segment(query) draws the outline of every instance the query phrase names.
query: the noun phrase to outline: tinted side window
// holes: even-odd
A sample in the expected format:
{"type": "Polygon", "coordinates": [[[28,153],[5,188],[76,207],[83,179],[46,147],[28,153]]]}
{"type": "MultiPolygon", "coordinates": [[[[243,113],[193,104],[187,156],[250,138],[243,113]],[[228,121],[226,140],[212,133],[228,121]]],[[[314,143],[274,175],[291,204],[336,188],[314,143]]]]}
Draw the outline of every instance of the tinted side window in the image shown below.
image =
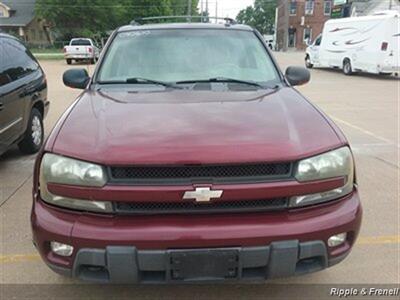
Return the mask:
{"type": "Polygon", "coordinates": [[[320,46],[322,40],[322,36],[320,36],[316,39],[315,44],[316,46],[320,46]]]}
{"type": "Polygon", "coordinates": [[[2,57],[3,72],[9,77],[11,81],[15,81],[35,71],[39,68],[38,64],[32,56],[30,52],[26,49],[24,45],[17,41],[13,39],[7,38],[2,38],[2,47],[4,51],[4,58],[2,57]]]}
{"type": "Polygon", "coordinates": [[[9,83],[12,81],[7,72],[6,71],[6,64],[9,60],[9,55],[5,48],[4,43],[2,39],[0,39],[0,87],[9,83]]]}

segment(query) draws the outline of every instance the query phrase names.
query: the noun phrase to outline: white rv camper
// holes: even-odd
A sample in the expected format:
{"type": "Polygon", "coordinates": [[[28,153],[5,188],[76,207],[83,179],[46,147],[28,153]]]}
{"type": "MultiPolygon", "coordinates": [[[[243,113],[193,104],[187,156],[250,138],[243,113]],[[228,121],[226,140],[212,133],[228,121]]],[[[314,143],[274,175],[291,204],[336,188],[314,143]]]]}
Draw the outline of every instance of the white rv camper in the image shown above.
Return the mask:
{"type": "Polygon", "coordinates": [[[346,75],[350,75],[356,72],[365,72],[377,74],[388,74],[400,72],[399,56],[400,40],[400,20],[398,11],[383,11],[370,16],[356,17],[329,20],[325,23],[322,35],[318,36],[313,43],[307,48],[305,61],[307,68],[318,67],[341,68],[346,75]]]}

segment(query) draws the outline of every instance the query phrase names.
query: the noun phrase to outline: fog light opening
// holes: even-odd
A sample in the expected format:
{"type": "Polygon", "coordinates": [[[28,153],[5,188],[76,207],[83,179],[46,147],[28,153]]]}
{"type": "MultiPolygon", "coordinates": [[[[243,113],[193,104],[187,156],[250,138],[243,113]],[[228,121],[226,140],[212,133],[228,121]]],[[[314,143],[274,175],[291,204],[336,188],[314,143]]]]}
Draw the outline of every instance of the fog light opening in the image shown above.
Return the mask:
{"type": "Polygon", "coordinates": [[[331,236],[328,240],[328,246],[331,247],[336,247],[343,244],[346,241],[347,237],[347,233],[342,233],[335,235],[331,236]]]}
{"type": "Polygon", "coordinates": [[[50,244],[51,251],[60,256],[68,257],[72,255],[73,251],[73,246],[72,246],[54,241],[53,240],[50,244]]]}

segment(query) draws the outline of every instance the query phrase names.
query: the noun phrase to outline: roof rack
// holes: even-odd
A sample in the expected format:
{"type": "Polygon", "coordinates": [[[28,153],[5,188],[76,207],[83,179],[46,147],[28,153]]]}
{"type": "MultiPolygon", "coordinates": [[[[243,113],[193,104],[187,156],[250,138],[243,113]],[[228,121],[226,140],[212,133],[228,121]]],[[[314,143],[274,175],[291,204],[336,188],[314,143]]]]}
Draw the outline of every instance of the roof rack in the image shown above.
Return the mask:
{"type": "Polygon", "coordinates": [[[139,26],[143,24],[141,23],[144,21],[165,20],[172,19],[187,19],[189,23],[191,23],[193,18],[194,19],[200,19],[201,23],[207,23],[205,22],[211,19],[214,20],[223,20],[225,21],[227,25],[236,25],[237,23],[235,19],[224,17],[226,18],[219,17],[199,16],[180,15],[182,16],[166,16],[148,17],[140,18],[133,20],[130,24],[135,26],[139,26]]]}

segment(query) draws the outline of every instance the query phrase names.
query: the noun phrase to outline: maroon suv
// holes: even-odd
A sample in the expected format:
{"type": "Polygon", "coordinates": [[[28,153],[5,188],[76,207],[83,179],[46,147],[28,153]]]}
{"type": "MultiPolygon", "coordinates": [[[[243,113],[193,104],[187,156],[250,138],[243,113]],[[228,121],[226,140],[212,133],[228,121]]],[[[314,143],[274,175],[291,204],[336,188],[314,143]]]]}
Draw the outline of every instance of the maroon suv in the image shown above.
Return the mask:
{"type": "Polygon", "coordinates": [[[224,24],[182,24],[129,25],[115,30],[104,50],[91,79],[83,68],[70,70],[63,75],[65,85],[85,90],[58,122],[37,159],[34,177],[32,223],[34,243],[46,264],[56,272],[81,279],[102,282],[133,283],[160,282],[188,282],[210,280],[260,280],[308,273],[321,270],[339,263],[348,255],[358,235],[362,216],[362,210],[357,190],[353,158],[347,140],[331,120],[292,87],[309,81],[308,70],[290,66],[283,75],[259,33],[250,27],[228,22],[224,24]]]}

